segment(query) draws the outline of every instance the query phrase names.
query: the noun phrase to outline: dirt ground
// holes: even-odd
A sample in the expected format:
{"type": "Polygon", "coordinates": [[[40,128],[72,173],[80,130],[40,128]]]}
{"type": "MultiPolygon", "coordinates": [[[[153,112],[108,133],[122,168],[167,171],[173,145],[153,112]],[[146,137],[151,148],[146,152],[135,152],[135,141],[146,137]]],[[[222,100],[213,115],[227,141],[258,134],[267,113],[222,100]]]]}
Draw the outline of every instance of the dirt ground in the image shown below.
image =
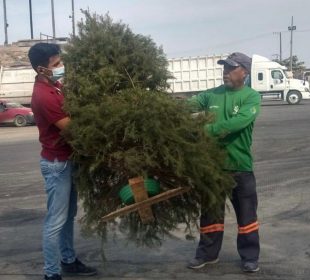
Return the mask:
{"type": "MultiPolygon", "coordinates": [[[[80,226],[76,226],[76,247],[79,257],[84,261],[98,268],[99,274],[91,279],[210,279],[221,280],[258,279],[263,280],[310,279],[310,130],[310,101],[292,107],[284,103],[267,101],[263,103],[261,114],[256,123],[253,145],[259,202],[259,213],[261,243],[260,272],[250,275],[242,273],[239,266],[239,259],[236,249],[236,238],[237,228],[233,211],[227,211],[223,246],[220,257],[220,263],[195,271],[186,268],[186,262],[193,257],[198,239],[194,241],[185,240],[181,227],[175,234],[175,238],[167,239],[160,248],[137,248],[131,244],[127,245],[121,235],[115,242],[111,241],[103,245],[106,261],[103,262],[101,252],[102,244],[96,237],[83,238],[80,233],[80,226]]],[[[0,127],[0,280],[33,280],[42,279],[43,260],[41,250],[41,233],[45,210],[45,196],[38,162],[40,149],[36,126],[22,128],[0,127]]]]}

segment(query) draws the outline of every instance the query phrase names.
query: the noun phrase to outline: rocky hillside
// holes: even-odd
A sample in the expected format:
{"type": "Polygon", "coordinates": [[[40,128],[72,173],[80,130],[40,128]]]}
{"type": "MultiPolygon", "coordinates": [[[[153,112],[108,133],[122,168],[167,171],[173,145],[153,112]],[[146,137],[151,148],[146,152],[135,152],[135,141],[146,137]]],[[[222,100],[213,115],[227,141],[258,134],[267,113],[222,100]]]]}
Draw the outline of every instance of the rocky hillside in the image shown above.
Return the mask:
{"type": "Polygon", "coordinates": [[[27,54],[29,49],[29,47],[22,47],[11,45],[7,46],[0,46],[0,65],[5,67],[14,66],[26,65],[30,65],[27,54]]]}

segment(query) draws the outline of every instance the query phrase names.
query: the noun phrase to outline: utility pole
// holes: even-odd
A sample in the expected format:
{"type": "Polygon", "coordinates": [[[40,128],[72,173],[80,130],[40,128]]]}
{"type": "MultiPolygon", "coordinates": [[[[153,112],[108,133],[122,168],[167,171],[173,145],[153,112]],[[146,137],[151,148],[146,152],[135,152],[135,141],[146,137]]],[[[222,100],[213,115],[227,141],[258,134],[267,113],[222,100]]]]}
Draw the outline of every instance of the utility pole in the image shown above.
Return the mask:
{"type": "Polygon", "coordinates": [[[4,45],[8,45],[8,34],[7,30],[8,26],[7,20],[6,9],[6,0],[3,0],[3,4],[4,16],[4,26],[5,38],[4,45]]]}
{"type": "Polygon", "coordinates": [[[56,37],[55,30],[55,23],[54,8],[54,2],[55,1],[51,0],[51,4],[52,16],[52,24],[53,36],[54,42],[56,37]]]}
{"type": "Polygon", "coordinates": [[[74,0],[70,1],[72,2],[72,12],[71,16],[72,22],[72,33],[74,37],[75,35],[75,21],[74,6],[74,0]]]}
{"type": "Polygon", "coordinates": [[[31,39],[33,39],[33,28],[32,13],[32,0],[29,0],[29,5],[30,19],[30,23],[31,35],[31,39]]]}
{"type": "Polygon", "coordinates": [[[280,45],[279,52],[280,52],[279,55],[279,59],[281,63],[282,59],[282,32],[281,31],[279,32],[274,32],[274,34],[279,34],[279,39],[280,45]]]}
{"type": "Polygon", "coordinates": [[[293,25],[293,17],[292,15],[291,22],[291,26],[288,27],[288,30],[291,31],[290,49],[290,71],[292,71],[293,55],[292,57],[293,41],[293,31],[296,30],[296,26],[293,25]]]}

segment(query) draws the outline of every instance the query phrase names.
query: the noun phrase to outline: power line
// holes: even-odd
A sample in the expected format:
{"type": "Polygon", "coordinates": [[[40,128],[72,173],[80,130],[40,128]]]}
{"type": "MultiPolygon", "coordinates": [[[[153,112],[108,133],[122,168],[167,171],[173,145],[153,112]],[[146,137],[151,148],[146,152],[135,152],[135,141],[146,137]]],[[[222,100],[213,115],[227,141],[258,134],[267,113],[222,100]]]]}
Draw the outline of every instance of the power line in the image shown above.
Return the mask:
{"type": "MultiPolygon", "coordinates": [[[[245,37],[241,39],[230,41],[229,42],[212,45],[208,45],[208,49],[221,48],[228,46],[239,45],[237,44],[243,43],[246,41],[250,41],[265,37],[270,36],[274,33],[270,32],[267,32],[269,33],[264,33],[249,37],[245,37]]],[[[174,56],[177,55],[181,53],[188,53],[204,51],[207,49],[205,48],[191,48],[193,49],[182,50],[184,51],[172,52],[166,54],[174,56]]]]}
{"type": "Polygon", "coordinates": [[[238,40],[231,41],[223,44],[214,45],[219,47],[228,45],[232,44],[236,44],[243,43],[245,41],[249,41],[254,40],[268,36],[272,35],[272,33],[271,32],[265,33],[249,37],[238,40]]]}
{"type": "Polygon", "coordinates": [[[310,32],[310,29],[307,29],[303,30],[296,30],[294,31],[299,33],[302,32],[310,32]]]}

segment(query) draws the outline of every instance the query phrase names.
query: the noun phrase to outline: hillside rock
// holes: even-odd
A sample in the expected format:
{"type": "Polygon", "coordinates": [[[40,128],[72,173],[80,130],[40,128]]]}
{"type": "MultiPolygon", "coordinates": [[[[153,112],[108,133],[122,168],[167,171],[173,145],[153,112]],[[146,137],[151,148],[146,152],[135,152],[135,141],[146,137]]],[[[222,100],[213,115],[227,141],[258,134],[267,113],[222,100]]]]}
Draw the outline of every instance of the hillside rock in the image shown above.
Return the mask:
{"type": "Polygon", "coordinates": [[[29,66],[30,64],[27,54],[28,54],[29,47],[21,47],[13,45],[8,45],[10,46],[0,46],[0,65],[5,67],[18,66],[29,66]]]}

